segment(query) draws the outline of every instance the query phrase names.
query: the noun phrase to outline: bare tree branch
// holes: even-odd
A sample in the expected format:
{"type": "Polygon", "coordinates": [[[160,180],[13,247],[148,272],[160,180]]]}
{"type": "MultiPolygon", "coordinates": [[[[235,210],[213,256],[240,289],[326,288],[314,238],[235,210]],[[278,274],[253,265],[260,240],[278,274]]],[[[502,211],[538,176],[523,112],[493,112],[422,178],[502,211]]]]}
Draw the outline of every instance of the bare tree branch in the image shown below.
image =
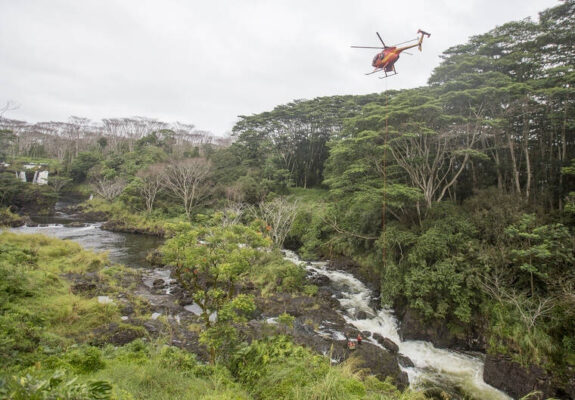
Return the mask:
{"type": "Polygon", "coordinates": [[[187,217],[190,217],[192,209],[201,203],[207,195],[208,188],[207,181],[210,175],[211,169],[211,163],[207,160],[203,158],[194,158],[185,160],[175,161],[165,166],[164,174],[164,187],[169,190],[172,194],[182,202],[187,217]]]}

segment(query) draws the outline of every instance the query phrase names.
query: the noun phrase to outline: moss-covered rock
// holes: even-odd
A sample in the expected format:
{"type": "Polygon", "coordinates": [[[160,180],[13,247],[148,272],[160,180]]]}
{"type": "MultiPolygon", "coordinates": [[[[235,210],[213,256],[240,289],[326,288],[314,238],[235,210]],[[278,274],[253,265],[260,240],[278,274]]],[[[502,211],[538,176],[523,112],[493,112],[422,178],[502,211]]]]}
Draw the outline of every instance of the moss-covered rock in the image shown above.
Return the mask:
{"type": "Polygon", "coordinates": [[[0,208],[0,227],[19,227],[25,225],[29,220],[29,218],[20,216],[11,212],[9,208],[0,208]]]}

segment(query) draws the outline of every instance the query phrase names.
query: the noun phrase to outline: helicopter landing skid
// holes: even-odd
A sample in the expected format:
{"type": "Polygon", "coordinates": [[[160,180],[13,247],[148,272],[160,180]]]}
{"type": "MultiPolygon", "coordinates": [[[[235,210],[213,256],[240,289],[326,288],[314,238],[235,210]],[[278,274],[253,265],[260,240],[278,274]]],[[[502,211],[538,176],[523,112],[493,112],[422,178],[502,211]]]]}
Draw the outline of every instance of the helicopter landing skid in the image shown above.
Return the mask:
{"type": "Polygon", "coordinates": [[[380,76],[379,79],[384,79],[388,77],[391,77],[398,74],[398,73],[394,71],[394,73],[392,74],[387,74],[386,72],[385,76],[380,76]]]}

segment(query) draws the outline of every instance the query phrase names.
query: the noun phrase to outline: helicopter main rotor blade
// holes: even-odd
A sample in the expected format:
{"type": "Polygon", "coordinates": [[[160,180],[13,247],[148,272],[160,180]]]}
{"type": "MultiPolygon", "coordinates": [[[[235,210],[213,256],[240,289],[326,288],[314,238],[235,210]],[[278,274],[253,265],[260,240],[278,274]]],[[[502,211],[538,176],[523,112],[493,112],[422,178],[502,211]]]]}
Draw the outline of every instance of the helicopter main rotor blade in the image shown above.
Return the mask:
{"type": "Polygon", "coordinates": [[[377,31],[376,33],[379,39],[385,48],[386,47],[387,47],[384,42],[379,33],[377,31]]]}
{"type": "Polygon", "coordinates": [[[378,49],[380,50],[385,48],[382,47],[375,47],[359,46],[349,46],[352,48],[357,48],[374,49],[378,49]]]}

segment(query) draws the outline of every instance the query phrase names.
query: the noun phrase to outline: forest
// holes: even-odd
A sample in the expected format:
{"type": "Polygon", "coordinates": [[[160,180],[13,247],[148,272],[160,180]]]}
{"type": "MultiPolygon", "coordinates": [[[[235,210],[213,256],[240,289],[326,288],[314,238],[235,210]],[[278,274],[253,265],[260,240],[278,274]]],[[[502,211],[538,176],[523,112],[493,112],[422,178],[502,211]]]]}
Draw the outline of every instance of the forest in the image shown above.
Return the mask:
{"type": "Polygon", "coordinates": [[[0,233],[0,357],[6,369],[0,374],[0,398],[31,399],[132,399],[189,398],[222,399],[389,399],[460,398],[433,390],[406,389],[399,378],[369,375],[354,358],[337,365],[294,338],[294,316],[284,310],[272,335],[253,335],[248,326],[264,300],[286,295],[321,303],[317,285],[306,280],[306,274],[282,257],[281,248],[295,250],[305,260],[343,260],[379,292],[381,306],[395,311],[404,339],[427,340],[439,347],[485,353],[484,380],[513,397],[575,399],[575,1],[567,0],[540,13],[539,19],[509,22],[444,51],[426,86],[380,93],[299,99],[259,114],[241,116],[229,138],[217,138],[188,124],[171,124],[143,117],[91,120],[73,116],[66,122],[27,123],[10,119],[6,108],[0,116],[0,225],[17,226],[30,223],[29,215],[52,215],[57,201],[73,196],[84,200],[73,211],[104,222],[103,229],[162,237],[166,241],[149,256],[159,265],[169,265],[183,293],[202,309],[192,327],[198,351],[169,346],[170,323],[154,336],[141,324],[130,325],[120,320],[123,312],[116,306],[102,306],[74,288],[74,279],[87,274],[98,276],[98,294],[124,294],[142,319],[150,311],[127,289],[139,273],[72,244],[40,236],[25,237],[9,232],[0,233]],[[47,186],[22,182],[16,173],[30,163],[49,171],[47,186]],[[115,346],[94,332],[118,325],[134,339],[115,346]]]}

